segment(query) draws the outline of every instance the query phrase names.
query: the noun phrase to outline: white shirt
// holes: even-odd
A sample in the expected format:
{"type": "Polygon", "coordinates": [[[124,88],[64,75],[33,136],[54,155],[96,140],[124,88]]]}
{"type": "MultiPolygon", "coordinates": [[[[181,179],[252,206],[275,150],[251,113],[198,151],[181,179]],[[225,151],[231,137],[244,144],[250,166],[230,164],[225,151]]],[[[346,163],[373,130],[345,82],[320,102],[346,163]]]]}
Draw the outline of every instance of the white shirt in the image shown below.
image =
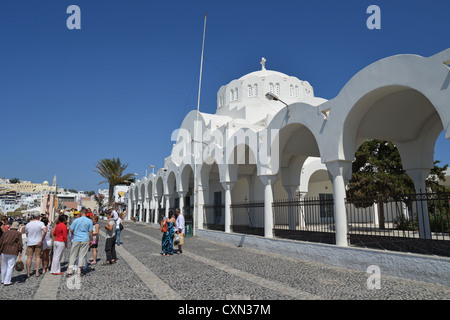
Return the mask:
{"type": "Polygon", "coordinates": [[[42,222],[38,220],[34,220],[30,222],[26,225],[26,226],[27,242],[27,246],[31,246],[36,245],[42,240],[43,233],[45,228],[45,224],[42,222]]]}
{"type": "Polygon", "coordinates": [[[179,214],[176,220],[176,222],[178,230],[181,229],[181,233],[185,234],[185,220],[183,214],[179,214]]]}
{"type": "Polygon", "coordinates": [[[110,219],[115,220],[117,221],[119,217],[117,212],[114,210],[113,210],[111,214],[112,214],[112,218],[110,219]]]}
{"type": "Polygon", "coordinates": [[[120,229],[120,224],[122,221],[123,220],[119,217],[116,222],[116,229],[120,229]]]}

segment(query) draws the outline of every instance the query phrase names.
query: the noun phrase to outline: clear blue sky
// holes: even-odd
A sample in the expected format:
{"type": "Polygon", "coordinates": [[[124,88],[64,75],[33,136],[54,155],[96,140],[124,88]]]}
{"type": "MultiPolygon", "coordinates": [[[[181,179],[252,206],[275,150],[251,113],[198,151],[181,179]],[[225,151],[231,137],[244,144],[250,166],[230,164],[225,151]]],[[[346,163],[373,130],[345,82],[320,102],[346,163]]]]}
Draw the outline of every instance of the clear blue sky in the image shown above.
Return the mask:
{"type": "MultiPolygon", "coordinates": [[[[43,1],[3,0],[0,6],[0,96],[2,144],[0,162],[0,177],[26,179],[34,182],[51,181],[56,173],[59,185],[80,190],[98,190],[101,177],[92,171],[98,159],[116,157],[129,164],[128,172],[144,174],[148,165],[163,166],[163,161],[171,152],[171,133],[180,126],[185,115],[196,107],[197,92],[204,14],[208,12],[201,106],[203,112],[214,113],[216,108],[216,93],[221,86],[247,73],[259,70],[261,56],[267,59],[266,67],[309,81],[314,88],[316,96],[332,100],[352,76],[369,64],[390,55],[408,53],[429,56],[449,47],[450,0],[418,1],[405,0],[385,1],[372,0],[264,1],[205,1],[71,0],[43,1]],[[382,30],[366,29],[367,7],[372,4],[380,5],[382,30]],[[66,8],[73,3],[81,8],[81,30],[68,30],[66,8]]],[[[446,141],[442,134],[436,144],[435,159],[450,164],[450,141],[446,141]]]]}

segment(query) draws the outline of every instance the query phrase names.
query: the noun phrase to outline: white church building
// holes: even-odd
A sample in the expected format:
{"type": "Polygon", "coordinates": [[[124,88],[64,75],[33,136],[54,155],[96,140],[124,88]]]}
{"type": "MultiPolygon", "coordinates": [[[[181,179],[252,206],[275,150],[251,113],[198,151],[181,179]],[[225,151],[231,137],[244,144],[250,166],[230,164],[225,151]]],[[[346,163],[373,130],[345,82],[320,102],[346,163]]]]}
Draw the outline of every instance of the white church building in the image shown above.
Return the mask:
{"type": "MultiPolygon", "coordinates": [[[[164,167],[131,185],[128,194],[128,218],[139,216],[140,221],[158,224],[162,215],[167,215],[169,209],[182,208],[187,220],[192,220],[194,235],[199,229],[220,227],[221,232],[232,233],[243,223],[263,230],[262,236],[269,238],[274,237],[274,229],[281,218],[274,215],[274,202],[282,200],[317,198],[323,200],[332,199],[330,212],[336,246],[349,246],[347,237],[349,218],[346,206],[346,186],[351,176],[355,152],[366,139],[381,139],[393,142],[399,150],[404,168],[415,184],[416,191],[425,190],[425,180],[434,164],[434,146],[439,135],[444,129],[446,139],[450,139],[450,48],[430,57],[406,54],[391,56],[367,66],[351,78],[333,100],[327,100],[315,96],[313,87],[307,81],[275,71],[267,70],[263,57],[260,70],[247,74],[224,85],[217,91],[217,109],[215,114],[192,111],[186,115],[176,135],[176,140],[171,153],[165,160],[164,167]]],[[[298,210],[288,209],[285,213],[287,229],[299,230],[313,218],[304,216],[298,210]]],[[[420,238],[431,238],[429,223],[420,223],[420,238]]],[[[427,210],[420,210],[419,215],[428,215],[427,210]]],[[[325,218],[322,211],[319,218],[325,218]]]]}

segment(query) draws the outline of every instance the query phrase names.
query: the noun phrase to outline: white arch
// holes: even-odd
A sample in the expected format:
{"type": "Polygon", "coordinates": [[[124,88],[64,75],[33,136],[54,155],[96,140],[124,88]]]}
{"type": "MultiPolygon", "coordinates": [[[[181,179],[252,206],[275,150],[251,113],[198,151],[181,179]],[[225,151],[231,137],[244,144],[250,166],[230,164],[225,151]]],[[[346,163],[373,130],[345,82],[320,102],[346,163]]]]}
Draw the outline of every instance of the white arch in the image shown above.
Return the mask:
{"type": "MultiPolygon", "coordinates": [[[[352,160],[358,144],[357,131],[361,121],[371,107],[375,105],[381,99],[392,98],[403,93],[405,97],[413,95],[422,96],[433,106],[434,110],[439,116],[442,128],[446,130],[446,139],[450,139],[450,68],[443,63],[450,61],[450,48],[436,55],[428,58],[412,55],[397,55],[380,60],[366,67],[356,74],[343,88],[337,97],[319,106],[320,111],[329,112],[329,122],[325,130],[326,140],[323,148],[325,153],[322,159],[326,162],[340,160],[352,160]]],[[[381,122],[379,130],[383,130],[381,122]]]]}
{"type": "Polygon", "coordinates": [[[312,175],[318,171],[323,170],[327,171],[328,172],[326,165],[322,163],[320,158],[313,157],[309,157],[305,162],[303,165],[302,170],[300,177],[300,181],[299,190],[300,192],[305,194],[308,193],[309,189],[309,182],[310,180],[312,175]]]}

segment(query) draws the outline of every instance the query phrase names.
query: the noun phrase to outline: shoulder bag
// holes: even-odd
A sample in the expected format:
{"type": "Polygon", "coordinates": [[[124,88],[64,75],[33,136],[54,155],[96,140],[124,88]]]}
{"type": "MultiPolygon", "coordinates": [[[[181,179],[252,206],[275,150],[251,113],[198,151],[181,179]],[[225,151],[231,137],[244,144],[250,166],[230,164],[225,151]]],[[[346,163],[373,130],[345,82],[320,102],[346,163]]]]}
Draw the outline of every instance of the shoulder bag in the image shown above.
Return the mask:
{"type": "Polygon", "coordinates": [[[167,220],[165,220],[161,229],[161,232],[165,233],[166,231],[167,233],[167,220]]]}

